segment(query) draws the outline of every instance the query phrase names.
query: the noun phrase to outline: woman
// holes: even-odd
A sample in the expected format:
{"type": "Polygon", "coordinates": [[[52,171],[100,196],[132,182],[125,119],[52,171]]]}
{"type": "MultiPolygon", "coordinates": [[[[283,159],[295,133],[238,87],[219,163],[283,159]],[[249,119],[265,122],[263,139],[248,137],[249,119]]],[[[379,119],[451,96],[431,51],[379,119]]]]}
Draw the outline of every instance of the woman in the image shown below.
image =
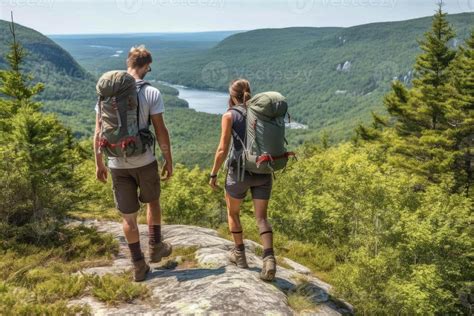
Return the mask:
{"type": "MultiPolygon", "coordinates": [[[[225,187],[225,196],[227,207],[229,228],[236,246],[230,251],[230,261],[242,268],[248,268],[245,252],[242,227],[240,221],[240,206],[250,188],[261,240],[264,249],[263,254],[263,265],[260,277],[264,280],[271,281],[275,278],[276,262],[273,249],[273,241],[272,228],[267,218],[267,210],[272,188],[272,174],[252,174],[246,171],[243,180],[239,177],[235,159],[230,160],[228,166],[225,187]]],[[[245,112],[248,101],[251,97],[250,83],[244,79],[238,79],[231,83],[229,89],[230,94],[228,111],[222,117],[222,131],[219,145],[216,152],[214,163],[210,176],[210,186],[214,189],[218,188],[217,181],[217,175],[226,158],[232,143],[234,152],[239,152],[245,142],[246,126],[245,112]]]]}

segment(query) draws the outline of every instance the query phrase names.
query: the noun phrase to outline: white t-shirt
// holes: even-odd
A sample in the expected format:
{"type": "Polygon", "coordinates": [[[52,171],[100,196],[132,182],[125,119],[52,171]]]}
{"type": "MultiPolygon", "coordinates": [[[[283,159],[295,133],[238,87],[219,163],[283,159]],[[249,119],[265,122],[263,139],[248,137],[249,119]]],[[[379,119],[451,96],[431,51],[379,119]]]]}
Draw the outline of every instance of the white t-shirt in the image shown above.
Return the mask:
{"type": "MultiPolygon", "coordinates": [[[[158,89],[149,85],[145,85],[140,91],[139,96],[139,125],[140,129],[148,127],[149,116],[159,114],[164,112],[164,104],[162,96],[158,89]]],[[[149,147],[144,154],[138,156],[128,157],[126,162],[124,157],[108,157],[108,167],[114,169],[129,169],[138,168],[149,164],[156,160],[156,158],[153,153],[149,147]]],[[[141,87],[145,82],[144,80],[138,79],[136,81],[137,87],[141,87]]],[[[97,103],[94,110],[98,113],[98,105],[97,103]]]]}

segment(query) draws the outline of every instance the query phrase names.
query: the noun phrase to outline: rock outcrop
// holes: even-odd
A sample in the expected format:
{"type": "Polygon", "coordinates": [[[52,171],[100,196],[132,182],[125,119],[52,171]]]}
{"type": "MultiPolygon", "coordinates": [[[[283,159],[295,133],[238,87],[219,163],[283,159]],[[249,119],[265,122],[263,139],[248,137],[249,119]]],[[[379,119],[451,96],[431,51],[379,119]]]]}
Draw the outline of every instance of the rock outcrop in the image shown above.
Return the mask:
{"type": "Polygon", "coordinates": [[[337,71],[345,72],[349,72],[351,70],[352,64],[350,61],[346,61],[343,63],[341,63],[337,65],[336,70],[337,71]]]}
{"type": "MultiPolygon", "coordinates": [[[[312,276],[309,269],[287,258],[281,258],[277,270],[277,276],[273,283],[264,282],[258,278],[263,260],[254,253],[260,246],[255,242],[246,240],[247,257],[250,269],[239,269],[228,261],[227,254],[233,245],[230,241],[220,237],[216,231],[200,227],[180,225],[164,225],[162,229],[164,239],[172,244],[175,249],[191,249],[194,253],[195,266],[179,266],[179,256],[153,267],[152,271],[144,283],[150,288],[151,297],[143,301],[137,300],[130,304],[124,304],[114,307],[108,306],[89,296],[70,302],[76,304],[89,304],[94,315],[117,315],[140,314],[147,315],[176,314],[220,315],[224,314],[247,315],[292,315],[296,314],[327,315],[352,314],[352,308],[349,304],[336,300],[330,296],[330,285],[312,276]],[[296,312],[288,301],[288,295],[294,291],[303,281],[305,297],[314,303],[314,309],[296,312]],[[174,266],[169,262],[174,260],[174,266]]],[[[131,265],[120,222],[86,221],[85,225],[97,227],[99,231],[113,234],[120,244],[120,253],[111,266],[85,269],[82,273],[96,274],[119,273],[130,269],[131,265]]],[[[147,225],[140,225],[141,244],[146,248],[147,242],[147,225]]]]}

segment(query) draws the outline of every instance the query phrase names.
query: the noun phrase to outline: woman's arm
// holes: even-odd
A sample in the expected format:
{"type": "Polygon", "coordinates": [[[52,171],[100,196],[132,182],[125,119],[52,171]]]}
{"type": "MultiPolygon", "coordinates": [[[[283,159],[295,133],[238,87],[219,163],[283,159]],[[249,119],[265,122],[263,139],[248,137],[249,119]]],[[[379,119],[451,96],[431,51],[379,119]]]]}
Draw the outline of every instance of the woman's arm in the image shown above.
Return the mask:
{"type": "Polygon", "coordinates": [[[232,116],[230,112],[226,112],[222,117],[221,128],[221,133],[220,142],[218,147],[216,151],[213,168],[212,167],[211,175],[217,175],[217,174],[225,160],[228,153],[231,141],[232,129],[232,116]]]}

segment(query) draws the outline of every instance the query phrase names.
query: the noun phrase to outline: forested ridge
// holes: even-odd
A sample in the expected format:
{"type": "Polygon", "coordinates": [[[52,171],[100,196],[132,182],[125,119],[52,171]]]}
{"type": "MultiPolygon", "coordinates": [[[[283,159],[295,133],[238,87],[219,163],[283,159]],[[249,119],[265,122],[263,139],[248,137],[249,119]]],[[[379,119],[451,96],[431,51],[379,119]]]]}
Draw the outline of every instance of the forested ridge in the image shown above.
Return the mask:
{"type": "MultiPolygon", "coordinates": [[[[66,51],[49,38],[34,30],[20,25],[16,25],[17,37],[23,42],[25,53],[21,69],[28,73],[34,74],[31,82],[43,84],[42,92],[34,96],[34,100],[42,102],[41,112],[55,113],[58,117],[71,131],[73,136],[78,139],[91,139],[94,128],[95,120],[94,107],[96,100],[95,85],[99,72],[89,73],[66,51]]],[[[155,82],[151,82],[162,93],[166,107],[166,116],[173,138],[177,140],[175,148],[176,160],[189,166],[202,165],[210,159],[214,145],[208,141],[212,139],[217,141],[218,132],[210,126],[218,126],[217,116],[203,113],[197,113],[193,110],[189,109],[186,101],[179,98],[177,89],[155,82]],[[196,135],[193,129],[198,129],[202,132],[196,135]]],[[[6,57],[11,37],[9,26],[9,22],[0,20],[0,69],[4,69],[9,66],[6,57]]],[[[103,67],[103,71],[114,69],[125,69],[125,58],[121,59],[107,69],[103,67]]]]}
{"type": "MultiPolygon", "coordinates": [[[[394,78],[409,84],[413,78],[415,58],[420,52],[418,41],[429,27],[431,19],[427,17],[407,21],[375,23],[345,28],[335,27],[294,27],[279,29],[261,29],[235,34],[225,39],[210,49],[171,55],[164,55],[158,66],[160,79],[170,82],[200,88],[226,91],[229,81],[237,77],[244,77],[249,79],[255,92],[278,90],[288,98],[291,113],[294,120],[308,125],[316,132],[296,138],[301,142],[319,137],[324,130],[330,135],[333,142],[350,139],[354,128],[360,123],[370,121],[370,110],[384,110],[381,99],[390,88],[390,83],[394,78]]],[[[473,13],[452,14],[447,18],[456,30],[456,36],[448,45],[457,46],[464,42],[469,36],[474,17],[473,13]]]]}
{"type": "MultiPolygon", "coordinates": [[[[260,29],[231,35],[222,40],[217,37],[210,36],[204,40],[182,41],[178,37],[173,40],[158,36],[137,36],[136,41],[147,45],[157,59],[148,78],[203,89],[215,89],[226,92],[229,81],[238,77],[248,78],[251,82],[254,93],[271,90],[278,90],[288,97],[290,110],[293,120],[309,125],[309,130],[292,130],[288,138],[292,146],[315,141],[326,134],[331,144],[350,139],[357,124],[369,122],[371,110],[384,111],[382,100],[385,93],[389,91],[391,81],[396,78],[409,85],[416,71],[413,67],[416,57],[420,52],[418,42],[430,24],[430,17],[406,21],[375,23],[346,28],[336,27],[293,27],[281,29],[260,29]]],[[[127,51],[131,45],[137,44],[131,38],[118,36],[79,38],[53,38],[66,49],[89,71],[95,73],[118,67],[123,58],[110,58],[110,49],[127,51]],[[109,50],[94,49],[89,46],[106,45],[109,50]]],[[[456,37],[449,42],[452,47],[459,46],[468,38],[473,19],[473,12],[447,16],[456,31],[456,37]]],[[[208,133],[214,133],[214,139],[218,137],[216,130],[209,129],[208,133]]],[[[203,159],[199,164],[202,168],[208,165],[203,159]]]]}
{"type": "MultiPolygon", "coordinates": [[[[457,35],[447,15],[439,9],[419,42],[419,52],[412,66],[416,71],[410,84],[394,79],[380,106],[385,110],[372,113],[372,123],[357,126],[353,140],[331,146],[326,137],[298,148],[298,161],[292,161],[284,173],[277,173],[269,211],[274,230],[276,253],[296,260],[310,267],[315,275],[334,285],[334,294],[354,304],[356,315],[438,315],[471,314],[474,272],[472,264],[473,232],[471,223],[473,206],[472,181],[473,170],[474,100],[474,28],[462,44],[453,46],[452,41],[457,35]]],[[[117,246],[109,236],[81,226],[73,228],[65,225],[69,218],[117,219],[110,184],[104,185],[96,181],[91,143],[78,141],[55,115],[43,112],[36,96],[42,92],[43,86],[28,76],[20,35],[15,42],[9,37],[10,48],[3,57],[7,65],[0,73],[0,253],[0,314],[60,314],[91,313],[87,308],[67,305],[69,299],[88,293],[105,302],[116,303],[148,295],[145,288],[129,283],[130,275],[91,278],[73,273],[85,266],[108,260],[117,252],[117,246]]],[[[162,184],[162,205],[165,223],[198,225],[217,228],[223,236],[230,237],[225,222],[225,207],[222,191],[213,192],[207,184],[209,170],[177,164],[173,180],[162,184]]],[[[259,236],[251,210],[251,200],[245,199],[242,217],[245,238],[258,240],[259,236]]],[[[176,115],[187,115],[192,112],[178,113],[184,109],[176,109],[176,115]]],[[[218,181],[222,185],[225,174],[221,172],[218,181]]],[[[200,146],[196,151],[207,154],[200,146]]]]}

